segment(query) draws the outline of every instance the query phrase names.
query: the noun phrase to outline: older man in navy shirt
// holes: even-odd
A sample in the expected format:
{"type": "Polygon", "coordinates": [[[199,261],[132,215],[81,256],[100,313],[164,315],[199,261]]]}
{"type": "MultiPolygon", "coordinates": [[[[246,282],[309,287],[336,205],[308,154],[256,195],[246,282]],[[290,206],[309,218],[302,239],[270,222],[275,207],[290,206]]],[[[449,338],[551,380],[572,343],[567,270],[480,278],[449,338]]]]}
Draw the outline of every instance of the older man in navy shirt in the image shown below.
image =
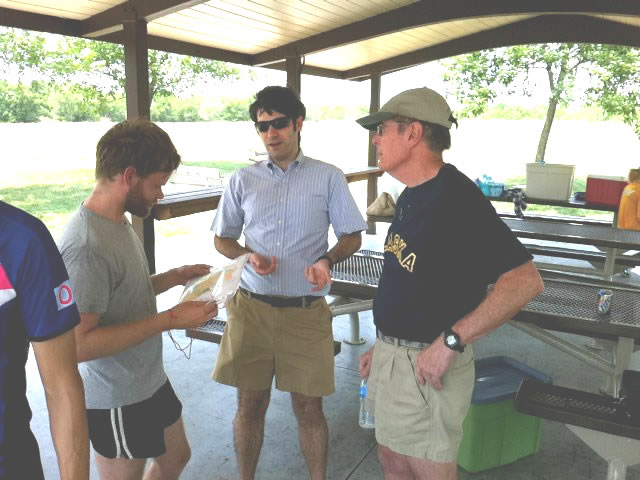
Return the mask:
{"type": "Polygon", "coordinates": [[[291,393],[293,409],[298,420],[301,447],[312,479],[326,479],[328,430],[322,407],[322,396],[334,393],[333,337],[330,311],[324,299],[330,288],[330,265],[352,255],[361,245],[361,232],[366,225],[349,191],[343,173],[332,165],[304,156],[300,148],[300,135],[306,111],[298,96],[288,88],[272,86],[260,91],[250,109],[250,115],[269,155],[269,159],[240,170],[233,175],[219,205],[213,227],[216,250],[231,259],[250,252],[249,267],[244,270],[240,290],[228,307],[228,326],[222,341],[213,377],[216,381],[238,387],[238,408],[234,422],[234,435],[237,459],[242,479],[254,479],[264,433],[264,422],[274,375],[277,389],[291,393]],[[328,250],[328,231],[331,224],[338,241],[328,250]],[[237,242],[243,232],[245,239],[244,247],[237,242]]]}

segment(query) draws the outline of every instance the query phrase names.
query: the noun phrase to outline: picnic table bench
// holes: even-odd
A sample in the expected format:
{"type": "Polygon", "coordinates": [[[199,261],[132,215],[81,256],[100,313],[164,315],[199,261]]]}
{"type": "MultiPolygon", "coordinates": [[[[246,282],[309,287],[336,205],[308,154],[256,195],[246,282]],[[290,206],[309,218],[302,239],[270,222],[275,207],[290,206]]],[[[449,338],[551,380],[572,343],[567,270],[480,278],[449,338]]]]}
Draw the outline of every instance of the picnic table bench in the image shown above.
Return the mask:
{"type": "MultiPolygon", "coordinates": [[[[523,379],[515,398],[516,409],[523,413],[564,423],[581,439],[608,462],[607,480],[623,480],[626,476],[626,467],[640,462],[640,419],[638,415],[637,398],[630,397],[622,399],[614,398],[556,385],[547,384],[531,379],[523,379]]],[[[624,373],[623,384],[637,392],[639,386],[638,373],[626,370],[624,373]]]]}

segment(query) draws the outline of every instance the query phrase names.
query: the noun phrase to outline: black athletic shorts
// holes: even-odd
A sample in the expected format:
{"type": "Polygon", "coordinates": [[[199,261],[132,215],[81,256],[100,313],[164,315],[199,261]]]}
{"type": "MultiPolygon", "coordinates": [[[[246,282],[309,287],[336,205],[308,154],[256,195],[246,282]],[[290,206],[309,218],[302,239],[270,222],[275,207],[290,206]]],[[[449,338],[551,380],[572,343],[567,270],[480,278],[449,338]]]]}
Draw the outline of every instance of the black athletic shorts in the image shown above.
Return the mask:
{"type": "Polygon", "coordinates": [[[181,417],[182,405],[168,380],[151,398],[138,403],[111,409],[87,409],[90,440],[95,451],[106,458],[125,458],[129,459],[154,458],[160,456],[166,452],[164,437],[164,430],[175,423],[181,417]]]}

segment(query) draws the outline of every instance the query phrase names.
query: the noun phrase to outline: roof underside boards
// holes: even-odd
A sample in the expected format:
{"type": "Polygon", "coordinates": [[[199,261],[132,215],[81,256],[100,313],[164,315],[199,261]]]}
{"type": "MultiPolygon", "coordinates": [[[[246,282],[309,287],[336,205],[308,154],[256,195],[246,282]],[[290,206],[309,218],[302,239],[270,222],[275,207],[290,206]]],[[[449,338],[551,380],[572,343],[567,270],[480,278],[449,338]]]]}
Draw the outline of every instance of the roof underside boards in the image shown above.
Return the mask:
{"type": "Polygon", "coordinates": [[[303,72],[349,79],[367,78],[374,73],[384,73],[440,58],[482,49],[525,43],[560,42],[585,42],[640,46],[640,0],[483,0],[259,0],[0,0],[0,24],[66,35],[87,37],[122,43],[122,26],[125,22],[145,19],[148,23],[149,47],[163,50],[239,63],[283,68],[286,58],[301,57],[304,63],[303,72]]]}

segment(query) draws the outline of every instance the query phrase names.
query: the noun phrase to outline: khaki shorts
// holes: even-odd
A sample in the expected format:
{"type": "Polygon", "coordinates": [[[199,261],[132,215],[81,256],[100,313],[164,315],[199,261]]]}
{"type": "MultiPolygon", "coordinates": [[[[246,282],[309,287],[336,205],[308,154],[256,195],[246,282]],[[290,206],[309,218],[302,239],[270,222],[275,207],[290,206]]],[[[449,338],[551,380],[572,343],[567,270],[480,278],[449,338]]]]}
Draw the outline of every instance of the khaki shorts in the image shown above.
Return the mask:
{"type": "Polygon", "coordinates": [[[375,416],[375,432],[377,442],[400,454],[441,463],[455,462],[462,437],[462,424],[470,405],[475,377],[474,356],[470,345],[466,346],[464,353],[458,353],[454,362],[442,378],[443,390],[437,391],[428,384],[420,385],[415,376],[415,365],[420,349],[394,345],[377,339],[375,345],[373,360],[367,387],[367,401],[375,416]]]}
{"type": "Polygon", "coordinates": [[[243,391],[256,391],[270,389],[275,375],[275,385],[278,390],[298,393],[315,397],[330,395],[335,392],[334,371],[334,354],[332,324],[332,314],[324,298],[318,299],[305,308],[277,308],[238,291],[227,307],[227,325],[221,343],[212,378],[218,382],[236,387],[243,391]]]}

